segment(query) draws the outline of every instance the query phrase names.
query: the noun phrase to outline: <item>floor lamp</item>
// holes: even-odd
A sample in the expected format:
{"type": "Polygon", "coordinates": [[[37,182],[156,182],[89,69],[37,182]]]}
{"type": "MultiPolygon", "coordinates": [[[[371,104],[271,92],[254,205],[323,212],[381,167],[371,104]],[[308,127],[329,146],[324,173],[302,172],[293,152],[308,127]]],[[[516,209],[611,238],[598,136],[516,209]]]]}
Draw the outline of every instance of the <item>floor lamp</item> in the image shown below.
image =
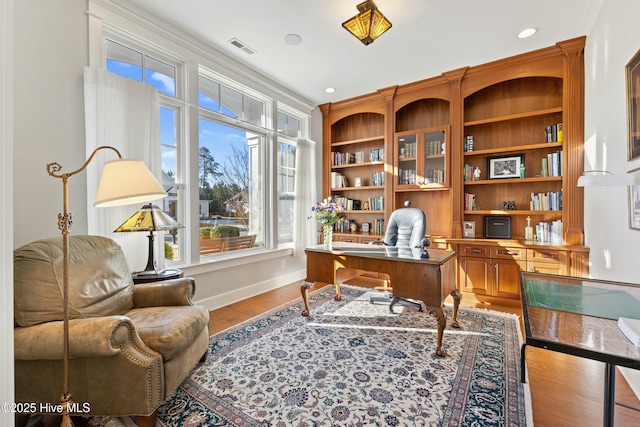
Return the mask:
{"type": "Polygon", "coordinates": [[[63,185],[63,213],[58,214],[58,227],[61,231],[63,239],[63,389],[61,397],[62,421],[62,427],[73,427],[69,409],[74,406],[69,388],[69,235],[72,223],[72,217],[68,210],[68,178],[86,169],[99,150],[111,149],[118,155],[118,160],[108,162],[104,164],[94,206],[99,207],[116,206],[143,202],[168,196],[162,186],[147,168],[142,161],[123,159],[119,151],[111,146],[101,146],[96,148],[85,163],[78,169],[72,172],[61,173],[62,166],[55,162],[47,164],[47,171],[50,176],[62,179],[63,185]]]}

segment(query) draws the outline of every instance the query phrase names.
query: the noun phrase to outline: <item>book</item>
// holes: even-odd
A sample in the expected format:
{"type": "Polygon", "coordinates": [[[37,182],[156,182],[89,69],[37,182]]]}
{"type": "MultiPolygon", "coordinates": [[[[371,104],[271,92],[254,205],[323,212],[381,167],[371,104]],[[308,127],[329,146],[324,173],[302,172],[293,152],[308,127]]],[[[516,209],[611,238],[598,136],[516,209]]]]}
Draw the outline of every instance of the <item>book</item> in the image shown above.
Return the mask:
{"type": "Polygon", "coordinates": [[[623,333],[635,346],[640,347],[640,320],[630,318],[620,317],[618,320],[618,327],[623,333]]]}

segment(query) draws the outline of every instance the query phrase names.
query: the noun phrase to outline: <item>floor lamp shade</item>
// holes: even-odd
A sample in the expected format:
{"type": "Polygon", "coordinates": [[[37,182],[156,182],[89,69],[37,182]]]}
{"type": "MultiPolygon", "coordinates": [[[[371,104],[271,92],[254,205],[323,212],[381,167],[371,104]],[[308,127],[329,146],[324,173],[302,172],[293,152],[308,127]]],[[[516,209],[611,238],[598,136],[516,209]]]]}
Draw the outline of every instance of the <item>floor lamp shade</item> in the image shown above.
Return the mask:
{"type": "Polygon", "coordinates": [[[104,164],[94,206],[99,207],[106,207],[137,203],[162,198],[167,196],[166,191],[141,160],[118,159],[104,164]]]}

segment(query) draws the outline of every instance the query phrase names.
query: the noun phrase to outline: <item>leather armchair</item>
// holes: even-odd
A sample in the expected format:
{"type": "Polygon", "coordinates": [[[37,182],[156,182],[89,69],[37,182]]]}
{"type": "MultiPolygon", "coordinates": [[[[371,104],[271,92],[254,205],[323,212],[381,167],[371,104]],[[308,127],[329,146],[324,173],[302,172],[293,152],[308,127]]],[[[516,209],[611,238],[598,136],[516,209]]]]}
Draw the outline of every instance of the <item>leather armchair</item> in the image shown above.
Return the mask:
{"type": "MultiPolygon", "coordinates": [[[[195,283],[190,277],[160,282],[134,285],[124,254],[113,240],[97,236],[71,236],[69,244],[70,257],[69,278],[69,353],[70,391],[74,401],[82,411],[84,403],[91,411],[80,415],[138,416],[139,425],[155,425],[157,407],[169,397],[197,363],[206,357],[209,338],[209,314],[206,308],[192,305],[191,299],[195,292],[195,283]]],[[[62,238],[53,238],[32,242],[14,251],[14,310],[15,398],[17,402],[59,403],[62,387],[63,320],[62,287],[62,238]]]]}
{"type": "MultiPolygon", "coordinates": [[[[389,218],[384,238],[381,240],[369,242],[372,244],[381,244],[387,246],[393,246],[401,249],[404,248],[408,249],[422,247],[423,238],[425,237],[426,223],[426,217],[424,213],[421,209],[408,207],[410,202],[406,202],[405,207],[396,210],[392,212],[389,218]]],[[[418,302],[411,300],[391,296],[393,284],[389,287],[383,287],[378,289],[385,291],[387,295],[371,297],[371,302],[390,302],[390,311],[393,311],[393,306],[398,303],[414,306],[423,312],[422,305],[418,302]]]]}

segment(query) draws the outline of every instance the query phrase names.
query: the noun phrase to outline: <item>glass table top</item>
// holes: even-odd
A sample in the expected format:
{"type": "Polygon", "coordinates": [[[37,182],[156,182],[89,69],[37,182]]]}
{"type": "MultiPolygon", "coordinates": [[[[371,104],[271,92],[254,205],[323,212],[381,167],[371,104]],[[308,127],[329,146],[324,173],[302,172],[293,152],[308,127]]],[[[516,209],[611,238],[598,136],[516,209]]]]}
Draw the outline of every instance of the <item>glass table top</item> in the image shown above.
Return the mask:
{"type": "Polygon", "coordinates": [[[324,249],[322,245],[314,246],[306,248],[307,251],[322,252],[332,253],[338,255],[342,254],[349,255],[389,259],[401,259],[407,261],[423,262],[442,263],[455,256],[456,252],[440,249],[432,249],[427,246],[428,258],[422,258],[423,249],[421,247],[417,248],[402,248],[380,245],[372,245],[359,243],[341,242],[334,242],[331,251],[324,249]]]}
{"type": "Polygon", "coordinates": [[[547,347],[563,352],[606,362],[612,362],[640,369],[640,349],[627,339],[618,326],[618,318],[625,317],[640,319],[640,287],[634,284],[561,276],[522,272],[520,279],[523,312],[527,344],[532,344],[538,347],[547,347]]]}

